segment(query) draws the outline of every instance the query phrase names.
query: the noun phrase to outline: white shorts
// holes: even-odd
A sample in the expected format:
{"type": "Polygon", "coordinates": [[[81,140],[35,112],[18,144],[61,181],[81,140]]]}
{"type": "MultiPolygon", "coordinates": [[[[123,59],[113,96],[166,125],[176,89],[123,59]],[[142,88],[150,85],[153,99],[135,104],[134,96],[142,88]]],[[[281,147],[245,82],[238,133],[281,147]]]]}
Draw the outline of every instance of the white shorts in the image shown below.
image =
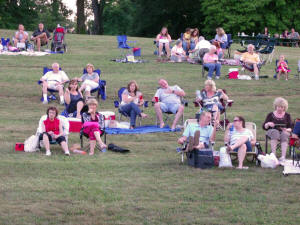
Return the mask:
{"type": "Polygon", "coordinates": [[[49,89],[58,90],[59,85],[55,85],[58,83],[54,81],[49,81],[48,80],[47,85],[49,89]]]}
{"type": "Polygon", "coordinates": [[[86,85],[85,90],[86,91],[90,91],[98,87],[99,85],[99,84],[91,80],[86,80],[82,83],[86,85]]]}

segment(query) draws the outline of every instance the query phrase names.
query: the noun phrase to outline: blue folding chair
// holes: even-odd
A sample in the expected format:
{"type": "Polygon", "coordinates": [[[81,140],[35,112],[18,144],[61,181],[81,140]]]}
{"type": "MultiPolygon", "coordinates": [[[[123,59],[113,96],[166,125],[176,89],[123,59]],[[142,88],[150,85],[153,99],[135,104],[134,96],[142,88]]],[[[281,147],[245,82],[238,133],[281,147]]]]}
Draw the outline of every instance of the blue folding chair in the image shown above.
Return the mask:
{"type": "Polygon", "coordinates": [[[231,34],[227,34],[227,43],[226,48],[228,51],[228,58],[230,58],[231,50],[231,44],[233,43],[232,36],[231,34]]]}
{"type": "MultiPolygon", "coordinates": [[[[57,90],[48,88],[49,89],[47,89],[49,93],[50,91],[50,96],[49,94],[47,98],[48,102],[51,102],[53,100],[57,100],[57,97],[55,95],[56,92],[58,92],[57,90]]],[[[53,71],[53,69],[46,67],[44,67],[43,70],[43,77],[47,72],[52,71],[53,71]]],[[[38,85],[42,85],[42,81],[40,80],[37,81],[38,85]]],[[[41,101],[43,101],[44,100],[43,95],[42,93],[41,101]]],[[[61,68],[58,69],[61,70],[61,68]]]]}
{"type": "MultiPolygon", "coordinates": [[[[115,100],[114,103],[115,108],[117,108],[119,113],[118,112],[119,121],[121,121],[122,116],[127,117],[125,118],[130,118],[130,115],[129,115],[125,112],[120,109],[120,105],[122,101],[122,95],[124,91],[126,88],[127,87],[122,87],[118,90],[117,94],[118,96],[118,100],[115,100]]],[[[143,108],[147,108],[148,106],[148,101],[144,101],[143,108]]],[[[141,127],[141,117],[137,117],[139,118],[139,124],[141,127]]]]}
{"type": "Polygon", "coordinates": [[[127,36],[125,35],[121,35],[117,36],[118,47],[120,50],[121,56],[125,58],[127,54],[131,54],[128,52],[130,52],[129,50],[134,47],[134,46],[136,42],[137,41],[127,41],[127,36]],[[133,43],[133,46],[129,46],[128,43],[133,43]]]}
{"type": "MultiPolygon", "coordinates": [[[[96,72],[99,76],[99,83],[98,87],[91,90],[91,93],[97,92],[97,98],[99,101],[99,97],[101,94],[101,99],[104,100],[106,100],[106,81],[100,79],[101,71],[100,69],[97,69],[92,72],[96,72]]],[[[85,67],[83,70],[83,74],[87,73],[87,71],[85,67]]]]}

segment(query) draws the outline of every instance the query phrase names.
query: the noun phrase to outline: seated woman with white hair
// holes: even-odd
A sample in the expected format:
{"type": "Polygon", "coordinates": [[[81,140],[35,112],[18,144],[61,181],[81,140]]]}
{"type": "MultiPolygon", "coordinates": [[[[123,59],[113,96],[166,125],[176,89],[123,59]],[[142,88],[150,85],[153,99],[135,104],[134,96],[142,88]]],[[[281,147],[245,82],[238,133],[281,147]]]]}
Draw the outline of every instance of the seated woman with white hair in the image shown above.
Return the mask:
{"type": "Polygon", "coordinates": [[[292,120],[290,115],[286,112],[288,108],[288,101],[281,97],[279,97],[274,100],[273,107],[274,105],[274,111],[269,113],[266,118],[263,124],[263,129],[267,131],[266,134],[271,140],[270,142],[272,151],[275,155],[278,142],[278,140],[281,144],[281,156],[278,160],[282,162],[285,160],[289,137],[292,130],[292,120]]]}
{"type": "Polygon", "coordinates": [[[218,79],[220,78],[221,70],[221,65],[218,61],[218,56],[216,53],[216,46],[212,45],[211,44],[209,52],[206,53],[203,58],[203,62],[205,67],[208,68],[208,79],[212,79],[212,77],[215,70],[216,79],[218,79]]]}
{"type": "Polygon", "coordinates": [[[91,91],[99,86],[99,77],[98,73],[94,72],[94,66],[91,64],[87,64],[86,69],[87,73],[83,74],[84,75],[80,78],[76,78],[79,82],[83,82],[79,90],[79,92],[82,92],[83,89],[85,92],[85,97],[89,97],[91,95],[91,91]]]}
{"type": "Polygon", "coordinates": [[[182,42],[181,40],[177,40],[175,46],[172,48],[171,53],[171,62],[181,62],[186,60],[186,54],[182,46],[182,42]]]}

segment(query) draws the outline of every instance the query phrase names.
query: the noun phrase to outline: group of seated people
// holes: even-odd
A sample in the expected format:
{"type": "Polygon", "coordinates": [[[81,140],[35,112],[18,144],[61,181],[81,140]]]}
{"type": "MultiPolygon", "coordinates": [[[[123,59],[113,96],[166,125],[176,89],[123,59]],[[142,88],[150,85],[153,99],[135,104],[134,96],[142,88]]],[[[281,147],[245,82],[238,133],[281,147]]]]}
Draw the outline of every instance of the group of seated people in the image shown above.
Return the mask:
{"type": "Polygon", "coordinates": [[[191,29],[192,28],[187,28],[185,33],[183,34],[181,38],[176,41],[175,45],[171,49],[170,44],[172,40],[170,35],[168,34],[168,30],[166,27],[162,27],[161,31],[156,37],[156,44],[158,48],[158,61],[160,61],[161,56],[165,53],[171,62],[177,62],[199,60],[202,58],[205,53],[209,51],[211,45],[214,45],[216,47],[216,51],[219,59],[223,58],[224,54],[224,50],[228,44],[227,36],[222,27],[216,28],[216,35],[214,39],[210,41],[206,41],[203,36],[199,36],[199,31],[197,28],[191,29]]]}
{"type": "Polygon", "coordinates": [[[28,31],[27,33],[25,30],[24,25],[20,24],[19,23],[18,29],[19,30],[15,32],[14,39],[13,44],[14,42],[14,47],[18,47],[18,43],[22,43],[26,44],[30,40],[34,42],[36,46],[38,51],[40,51],[41,47],[42,46],[47,45],[52,38],[48,30],[46,29],[45,28],[43,23],[39,23],[38,27],[33,33],[29,39],[28,31]]]}

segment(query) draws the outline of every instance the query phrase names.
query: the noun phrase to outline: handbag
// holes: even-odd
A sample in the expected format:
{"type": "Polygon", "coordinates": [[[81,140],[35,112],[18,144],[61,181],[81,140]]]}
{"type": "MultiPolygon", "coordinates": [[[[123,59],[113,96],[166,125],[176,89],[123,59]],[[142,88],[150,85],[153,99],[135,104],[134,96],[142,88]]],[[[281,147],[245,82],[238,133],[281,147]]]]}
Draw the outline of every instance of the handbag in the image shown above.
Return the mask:
{"type": "Polygon", "coordinates": [[[30,136],[28,139],[25,140],[24,145],[24,151],[27,152],[34,152],[38,150],[38,148],[39,136],[35,135],[30,136]]]}
{"type": "Polygon", "coordinates": [[[194,150],[187,153],[188,163],[188,165],[193,167],[198,168],[204,169],[211,168],[214,166],[214,162],[213,151],[210,149],[205,149],[197,150],[199,149],[194,149],[194,150]]]}

